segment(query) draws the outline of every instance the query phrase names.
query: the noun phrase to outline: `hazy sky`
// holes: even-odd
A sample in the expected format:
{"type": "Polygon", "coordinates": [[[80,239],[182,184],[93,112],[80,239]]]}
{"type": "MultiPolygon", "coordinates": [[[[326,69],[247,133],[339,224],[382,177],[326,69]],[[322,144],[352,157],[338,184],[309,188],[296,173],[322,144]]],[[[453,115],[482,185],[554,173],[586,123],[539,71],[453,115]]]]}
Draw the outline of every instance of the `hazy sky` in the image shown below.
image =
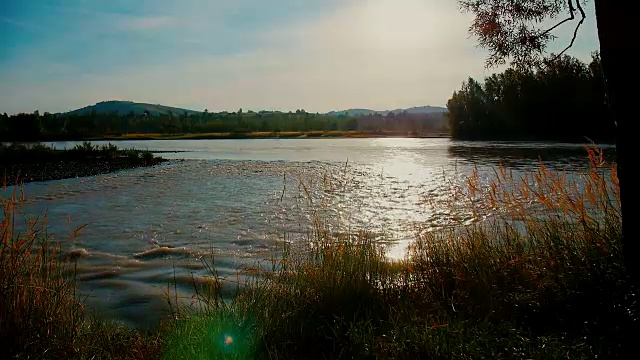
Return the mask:
{"type": "MultiPolygon", "coordinates": [[[[65,0],[0,0],[0,112],[67,111],[104,100],[130,100],[212,111],[246,109],[268,109],[291,110],[301,108],[314,112],[360,107],[380,110],[429,104],[442,106],[468,76],[480,79],[493,72],[483,69],[485,56],[467,32],[472,16],[459,13],[456,0],[65,0]]],[[[592,3],[588,5],[589,16],[570,54],[588,61],[590,52],[598,48],[592,3]]],[[[568,25],[557,32],[560,37],[556,50],[567,44],[573,29],[568,25]]]]}

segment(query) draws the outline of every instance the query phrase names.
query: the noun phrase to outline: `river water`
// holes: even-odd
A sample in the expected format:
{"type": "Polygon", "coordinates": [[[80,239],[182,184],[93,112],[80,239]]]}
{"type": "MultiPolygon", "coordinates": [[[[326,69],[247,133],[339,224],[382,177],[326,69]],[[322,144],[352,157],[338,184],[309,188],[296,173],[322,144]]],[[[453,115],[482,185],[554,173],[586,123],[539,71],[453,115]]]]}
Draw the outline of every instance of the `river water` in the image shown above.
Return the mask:
{"type": "MultiPolygon", "coordinates": [[[[171,161],[156,166],[91,177],[24,184],[26,215],[47,215],[49,231],[65,252],[77,255],[78,290],[88,305],[104,318],[119,321],[136,328],[151,327],[168,314],[166,298],[168,284],[176,280],[179,294],[187,298],[192,295],[192,279],[207,275],[201,260],[214,254],[216,268],[221,276],[233,279],[239,267],[275,256],[280,241],[302,242],[309,238],[312,220],[320,216],[333,231],[357,231],[363,229],[379,234],[390,257],[401,258],[417,232],[479,220],[469,216],[452,213],[444,204],[450,200],[451,190],[475,170],[488,180],[498,165],[518,173],[528,173],[542,161],[550,168],[577,175],[587,167],[586,152],[580,144],[499,142],[457,142],[446,139],[416,139],[380,138],[376,139],[298,139],[115,141],[117,147],[153,150],[171,161]],[[70,236],[76,227],[85,226],[76,236],[70,236]]],[[[56,148],[72,148],[77,142],[53,142],[56,148]]],[[[615,151],[611,146],[602,146],[606,154],[615,151]]]]}

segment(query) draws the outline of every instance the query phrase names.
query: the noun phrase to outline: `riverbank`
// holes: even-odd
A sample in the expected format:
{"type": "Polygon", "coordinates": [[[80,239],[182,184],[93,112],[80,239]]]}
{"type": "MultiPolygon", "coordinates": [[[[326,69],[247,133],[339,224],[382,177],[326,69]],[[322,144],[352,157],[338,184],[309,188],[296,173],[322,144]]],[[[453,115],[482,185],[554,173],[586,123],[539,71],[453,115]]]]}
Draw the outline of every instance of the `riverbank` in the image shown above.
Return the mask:
{"type": "Polygon", "coordinates": [[[113,135],[91,138],[86,140],[178,140],[199,139],[203,140],[228,139],[266,139],[289,138],[383,138],[387,137],[404,138],[449,138],[449,133],[412,134],[407,132],[387,131],[372,132],[350,131],[292,131],[288,132],[261,132],[239,133],[224,132],[214,133],[163,134],[145,134],[141,133],[137,134],[113,135]]]}
{"type": "MultiPolygon", "coordinates": [[[[0,284],[4,290],[0,295],[0,341],[11,345],[0,350],[8,358],[129,358],[133,359],[290,358],[412,358],[619,358],[625,356],[637,325],[634,291],[627,282],[622,254],[618,189],[614,173],[605,172],[597,154],[591,153],[591,171],[576,184],[543,168],[526,179],[513,183],[507,172],[492,185],[472,177],[453,205],[480,212],[494,206],[522,222],[490,221],[453,230],[419,234],[408,256],[403,261],[389,262],[368,232],[338,233],[325,226],[322,218],[311,218],[316,225],[307,242],[282,244],[281,251],[264,264],[241,266],[237,278],[219,278],[214,261],[204,262],[211,274],[193,279],[197,296],[186,298],[175,292],[175,280],[166,287],[173,312],[163,325],[149,333],[142,333],[87,317],[73,293],[72,265],[63,258],[33,255],[54,253],[55,245],[47,242],[38,222],[29,223],[29,231],[13,234],[11,216],[5,216],[0,232],[2,236],[0,284]],[[221,287],[249,277],[250,281],[238,284],[238,292],[232,302],[223,300],[221,287]],[[554,211],[548,216],[530,211],[532,207],[554,211]],[[585,195],[577,189],[590,189],[585,195]]],[[[19,200],[3,202],[5,214],[19,213],[19,200]]]]}
{"type": "Polygon", "coordinates": [[[100,147],[94,146],[89,143],[85,143],[68,150],[56,150],[50,147],[40,145],[26,146],[22,145],[0,146],[0,173],[3,177],[3,181],[6,186],[37,181],[42,181],[91,176],[119,171],[139,167],[156,165],[164,161],[161,157],[154,156],[151,152],[138,150],[124,150],[112,145],[107,145],[100,147]]]}

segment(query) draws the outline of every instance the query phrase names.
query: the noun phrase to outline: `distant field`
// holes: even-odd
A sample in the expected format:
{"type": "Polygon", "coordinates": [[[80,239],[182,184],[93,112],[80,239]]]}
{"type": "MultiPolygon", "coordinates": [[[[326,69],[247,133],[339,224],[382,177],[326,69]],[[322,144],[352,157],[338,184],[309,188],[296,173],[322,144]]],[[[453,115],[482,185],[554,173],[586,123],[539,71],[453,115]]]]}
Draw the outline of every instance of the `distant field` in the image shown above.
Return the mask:
{"type": "Polygon", "coordinates": [[[287,132],[261,132],[241,133],[219,132],[206,133],[172,134],[148,133],[134,133],[122,135],[117,135],[107,136],[93,140],[103,139],[106,140],[152,140],[156,139],[169,140],[202,139],[231,139],[254,138],[296,138],[319,137],[335,137],[358,138],[395,137],[420,138],[441,137],[449,137],[449,133],[433,133],[417,135],[412,135],[402,132],[387,131],[375,132],[343,131],[318,131],[298,132],[291,131],[287,132]]]}

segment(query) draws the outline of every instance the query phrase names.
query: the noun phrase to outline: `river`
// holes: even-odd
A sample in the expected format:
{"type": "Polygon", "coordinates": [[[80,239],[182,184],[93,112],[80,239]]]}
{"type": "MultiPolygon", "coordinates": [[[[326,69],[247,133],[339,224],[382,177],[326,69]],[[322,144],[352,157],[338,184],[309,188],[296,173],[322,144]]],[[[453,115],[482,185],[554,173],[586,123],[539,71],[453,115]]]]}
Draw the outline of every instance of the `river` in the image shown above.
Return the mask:
{"type": "MultiPolygon", "coordinates": [[[[142,329],[152,326],[169,313],[165,296],[168,284],[175,279],[179,293],[188,298],[192,293],[191,279],[207,275],[201,260],[214,254],[216,268],[221,276],[233,279],[239,267],[269,258],[276,254],[279,241],[302,242],[309,238],[311,220],[319,215],[333,231],[356,231],[363,229],[379,234],[390,258],[400,258],[418,231],[426,231],[461,222],[470,223],[478,219],[453,213],[444,204],[449,201],[452,189],[476,169],[481,177],[488,179],[500,165],[520,174],[536,168],[541,160],[551,168],[577,175],[587,167],[586,152],[580,144],[499,142],[457,142],[446,139],[414,139],[392,138],[360,139],[319,139],[187,140],[114,141],[119,148],[149,149],[170,160],[161,165],[96,176],[25,184],[25,214],[36,216],[46,214],[50,233],[66,253],[77,255],[78,290],[88,305],[102,317],[142,329]],[[70,235],[74,229],[85,225],[76,237],[70,235]]],[[[55,148],[72,148],[77,142],[55,142],[55,148]]],[[[603,146],[606,154],[614,153],[612,146],[603,146]]]]}

